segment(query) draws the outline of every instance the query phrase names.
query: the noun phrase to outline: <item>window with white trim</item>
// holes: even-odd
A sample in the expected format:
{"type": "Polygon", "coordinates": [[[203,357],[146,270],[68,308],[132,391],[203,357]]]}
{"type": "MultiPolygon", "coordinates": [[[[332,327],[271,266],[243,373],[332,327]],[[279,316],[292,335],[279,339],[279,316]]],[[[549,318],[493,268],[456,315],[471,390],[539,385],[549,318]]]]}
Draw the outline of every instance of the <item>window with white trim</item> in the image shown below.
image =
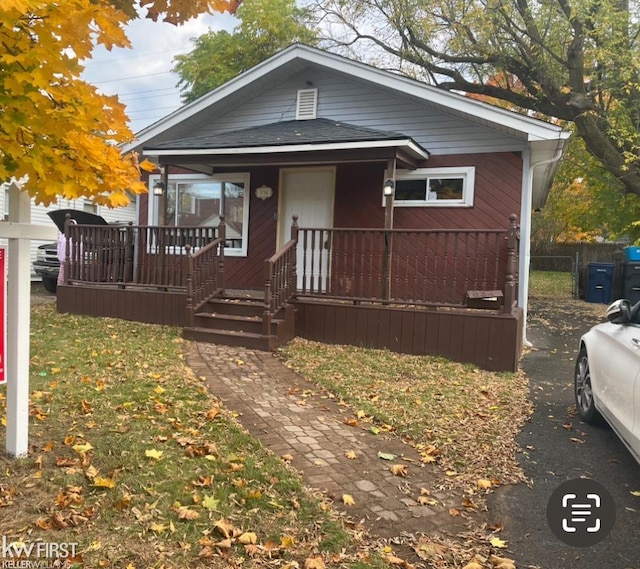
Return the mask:
{"type": "MultiPolygon", "coordinates": [[[[226,233],[225,255],[236,256],[247,256],[250,182],[248,173],[232,173],[210,176],[185,175],[181,176],[171,176],[168,182],[166,212],[166,225],[185,227],[218,227],[220,220],[220,215],[224,213],[226,233]]],[[[151,189],[156,180],[150,180],[151,189]]]]}
{"type": "Polygon", "coordinates": [[[475,174],[475,167],[448,167],[446,168],[425,168],[413,170],[400,170],[396,171],[394,207],[469,207],[473,206],[475,174]]]}

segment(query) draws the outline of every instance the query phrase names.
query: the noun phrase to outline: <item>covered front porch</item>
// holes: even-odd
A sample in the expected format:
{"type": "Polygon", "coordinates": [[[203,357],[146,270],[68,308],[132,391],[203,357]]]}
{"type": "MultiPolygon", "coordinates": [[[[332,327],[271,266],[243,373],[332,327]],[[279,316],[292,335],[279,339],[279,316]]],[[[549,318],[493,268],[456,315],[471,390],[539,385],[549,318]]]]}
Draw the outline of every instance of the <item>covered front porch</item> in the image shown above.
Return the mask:
{"type": "Polygon", "coordinates": [[[222,217],[218,227],[102,226],[66,225],[70,254],[64,268],[65,282],[58,287],[58,311],[119,318],[184,327],[185,338],[271,350],[296,336],[322,341],[385,348],[403,353],[440,355],[492,370],[516,370],[522,341],[522,315],[516,304],[518,229],[514,215],[498,230],[405,229],[300,227],[293,217],[286,242],[261,263],[263,281],[260,287],[243,287],[228,269],[226,225],[222,217]]]}

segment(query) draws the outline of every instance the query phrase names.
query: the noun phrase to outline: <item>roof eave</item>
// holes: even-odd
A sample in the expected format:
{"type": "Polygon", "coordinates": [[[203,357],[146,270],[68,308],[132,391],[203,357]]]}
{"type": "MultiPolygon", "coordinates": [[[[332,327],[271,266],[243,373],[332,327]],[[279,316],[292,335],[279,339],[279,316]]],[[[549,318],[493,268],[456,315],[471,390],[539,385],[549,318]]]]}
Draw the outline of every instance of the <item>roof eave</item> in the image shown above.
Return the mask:
{"type": "Polygon", "coordinates": [[[211,148],[173,148],[156,149],[152,147],[144,148],[144,154],[148,156],[206,156],[250,154],[272,154],[298,152],[308,152],[365,149],[390,148],[402,148],[418,159],[425,160],[429,159],[429,153],[409,138],[395,140],[321,143],[314,143],[290,145],[269,145],[250,147],[211,148]]]}

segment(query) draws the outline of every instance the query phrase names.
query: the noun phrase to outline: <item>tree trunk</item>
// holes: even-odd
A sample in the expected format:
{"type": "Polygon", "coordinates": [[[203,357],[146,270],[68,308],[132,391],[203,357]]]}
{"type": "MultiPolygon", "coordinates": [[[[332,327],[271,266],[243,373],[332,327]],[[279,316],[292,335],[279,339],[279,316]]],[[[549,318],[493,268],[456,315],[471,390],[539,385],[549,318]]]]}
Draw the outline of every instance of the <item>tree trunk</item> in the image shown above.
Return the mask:
{"type": "Polygon", "coordinates": [[[616,148],[611,140],[597,123],[597,119],[592,115],[586,113],[578,116],[574,120],[578,135],[584,140],[587,150],[602,163],[606,169],[619,179],[629,193],[634,193],[640,197],[640,170],[636,164],[626,164],[620,150],[616,148]]]}

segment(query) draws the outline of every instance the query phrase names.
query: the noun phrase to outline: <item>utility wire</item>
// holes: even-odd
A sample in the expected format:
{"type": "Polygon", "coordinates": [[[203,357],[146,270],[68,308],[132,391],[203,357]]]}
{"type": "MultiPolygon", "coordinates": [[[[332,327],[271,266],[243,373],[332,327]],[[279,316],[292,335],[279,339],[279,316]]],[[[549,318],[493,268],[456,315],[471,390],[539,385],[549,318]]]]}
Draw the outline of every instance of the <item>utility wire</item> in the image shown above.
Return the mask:
{"type": "Polygon", "coordinates": [[[163,71],[165,72],[148,73],[134,76],[124,77],[106,80],[96,81],[88,81],[92,84],[97,86],[102,84],[130,80],[144,78],[148,77],[161,75],[172,74],[172,71],[163,71]]]}

